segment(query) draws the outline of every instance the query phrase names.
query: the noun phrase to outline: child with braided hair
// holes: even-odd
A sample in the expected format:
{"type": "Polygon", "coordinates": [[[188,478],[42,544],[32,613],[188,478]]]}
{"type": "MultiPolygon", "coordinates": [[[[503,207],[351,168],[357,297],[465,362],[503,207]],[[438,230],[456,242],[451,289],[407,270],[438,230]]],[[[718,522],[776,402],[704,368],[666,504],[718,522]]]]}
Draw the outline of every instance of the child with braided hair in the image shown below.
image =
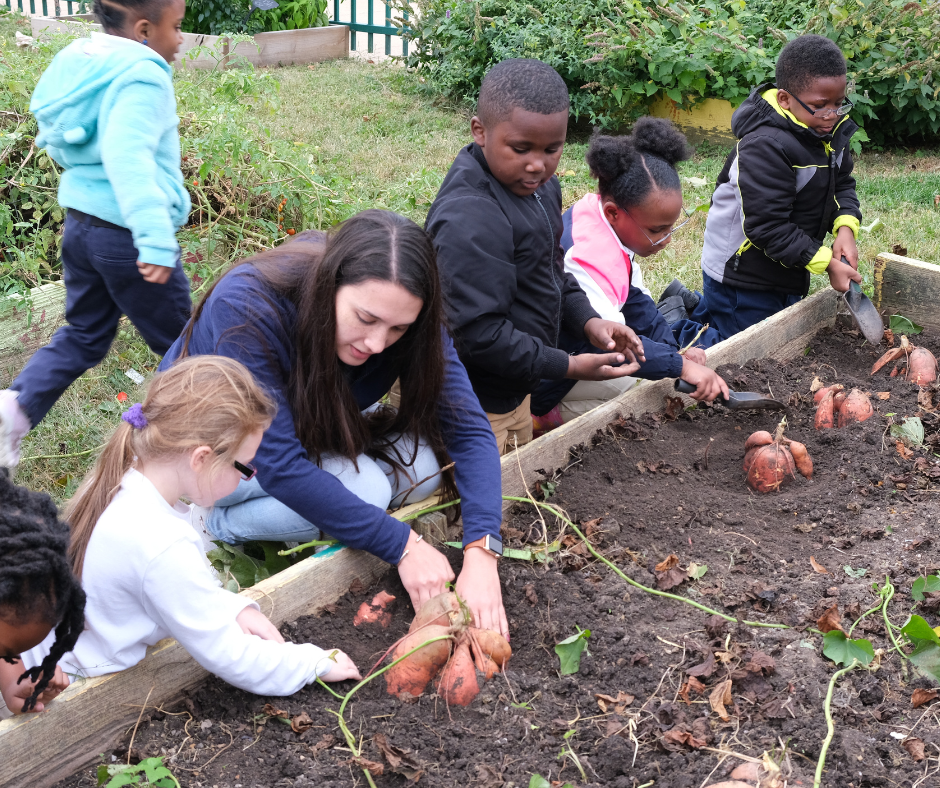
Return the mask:
{"type": "MultiPolygon", "coordinates": [[[[72,530],[71,563],[87,594],[86,628],[71,651],[60,662],[68,674],[86,677],[112,673],[134,666],[145,657],[147,647],[173,636],[202,667],[237,687],[262,695],[288,696],[319,678],[331,682],[360,677],[356,666],[341,650],[326,651],[310,643],[287,643],[253,600],[223,589],[208,563],[189,508],[178,500],[183,496],[199,506],[210,506],[256,473],[251,463],[274,414],[273,402],[238,360],[206,355],[183,359],[153,379],[144,402],[131,407],[70,503],[65,515],[72,530]]],[[[40,663],[48,654],[45,643],[23,655],[25,665],[40,663]]]]}
{"type": "MultiPolygon", "coordinates": [[[[9,712],[38,712],[67,686],[68,682],[57,664],[63,655],[73,648],[84,626],[85,595],[72,572],[68,557],[69,527],[58,519],[56,508],[49,496],[13,485],[7,473],[0,471],[0,693],[9,712]],[[20,656],[48,636],[52,639],[47,654],[39,663],[26,670],[20,656]]],[[[5,716],[0,703],[0,717],[5,716]]]]}

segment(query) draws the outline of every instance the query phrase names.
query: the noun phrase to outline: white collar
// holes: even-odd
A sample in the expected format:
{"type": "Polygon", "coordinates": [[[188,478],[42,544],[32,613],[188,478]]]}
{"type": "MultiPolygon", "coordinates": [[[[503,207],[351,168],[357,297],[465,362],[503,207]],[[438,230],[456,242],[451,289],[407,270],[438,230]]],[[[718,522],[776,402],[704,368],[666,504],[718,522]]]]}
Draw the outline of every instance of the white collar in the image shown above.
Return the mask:
{"type": "Polygon", "coordinates": [[[635,256],[635,252],[624,246],[620,240],[619,237],[612,227],[602,209],[602,200],[599,194],[597,196],[597,209],[603,222],[607,227],[616,242],[624,253],[626,253],[632,266],[635,256]]]}

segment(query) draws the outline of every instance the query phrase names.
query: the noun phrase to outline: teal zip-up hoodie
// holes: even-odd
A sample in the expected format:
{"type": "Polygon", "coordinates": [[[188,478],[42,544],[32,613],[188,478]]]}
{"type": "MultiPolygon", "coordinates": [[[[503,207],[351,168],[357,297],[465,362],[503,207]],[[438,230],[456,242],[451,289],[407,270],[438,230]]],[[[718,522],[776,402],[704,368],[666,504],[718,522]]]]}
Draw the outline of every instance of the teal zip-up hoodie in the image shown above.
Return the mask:
{"type": "Polygon", "coordinates": [[[174,268],[180,256],[175,231],[185,223],[191,207],[180,167],[180,145],[171,67],[158,53],[135,41],[97,32],[75,41],[58,53],[39,81],[29,106],[40,126],[37,142],[64,169],[58,192],[59,204],[130,229],[141,262],[174,268]]]}

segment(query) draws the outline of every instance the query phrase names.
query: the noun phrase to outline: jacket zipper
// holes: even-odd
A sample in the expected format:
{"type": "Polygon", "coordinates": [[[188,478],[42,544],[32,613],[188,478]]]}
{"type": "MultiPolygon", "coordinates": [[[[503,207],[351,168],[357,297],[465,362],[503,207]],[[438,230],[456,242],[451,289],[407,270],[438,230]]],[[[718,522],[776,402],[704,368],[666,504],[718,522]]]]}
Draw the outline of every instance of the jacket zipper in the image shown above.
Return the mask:
{"type": "Polygon", "coordinates": [[[554,265],[554,233],[550,219],[538,193],[534,191],[534,196],[546,220],[549,230],[550,267],[552,283],[558,297],[557,301],[558,305],[556,313],[557,318],[554,322],[555,324],[554,347],[558,347],[560,336],[562,301],[562,293],[561,288],[557,280],[554,265]]]}

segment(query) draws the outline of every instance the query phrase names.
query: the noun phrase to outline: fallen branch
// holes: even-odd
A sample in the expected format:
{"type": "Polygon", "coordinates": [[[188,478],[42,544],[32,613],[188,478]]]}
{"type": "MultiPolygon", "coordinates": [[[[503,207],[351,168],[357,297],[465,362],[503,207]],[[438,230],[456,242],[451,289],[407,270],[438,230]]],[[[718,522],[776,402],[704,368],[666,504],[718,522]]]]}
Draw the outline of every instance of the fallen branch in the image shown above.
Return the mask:
{"type": "Polygon", "coordinates": [[[687,345],[682,348],[678,351],[679,355],[685,355],[688,350],[692,348],[705,331],[710,327],[710,324],[706,323],[701,328],[698,332],[687,345]]]}

